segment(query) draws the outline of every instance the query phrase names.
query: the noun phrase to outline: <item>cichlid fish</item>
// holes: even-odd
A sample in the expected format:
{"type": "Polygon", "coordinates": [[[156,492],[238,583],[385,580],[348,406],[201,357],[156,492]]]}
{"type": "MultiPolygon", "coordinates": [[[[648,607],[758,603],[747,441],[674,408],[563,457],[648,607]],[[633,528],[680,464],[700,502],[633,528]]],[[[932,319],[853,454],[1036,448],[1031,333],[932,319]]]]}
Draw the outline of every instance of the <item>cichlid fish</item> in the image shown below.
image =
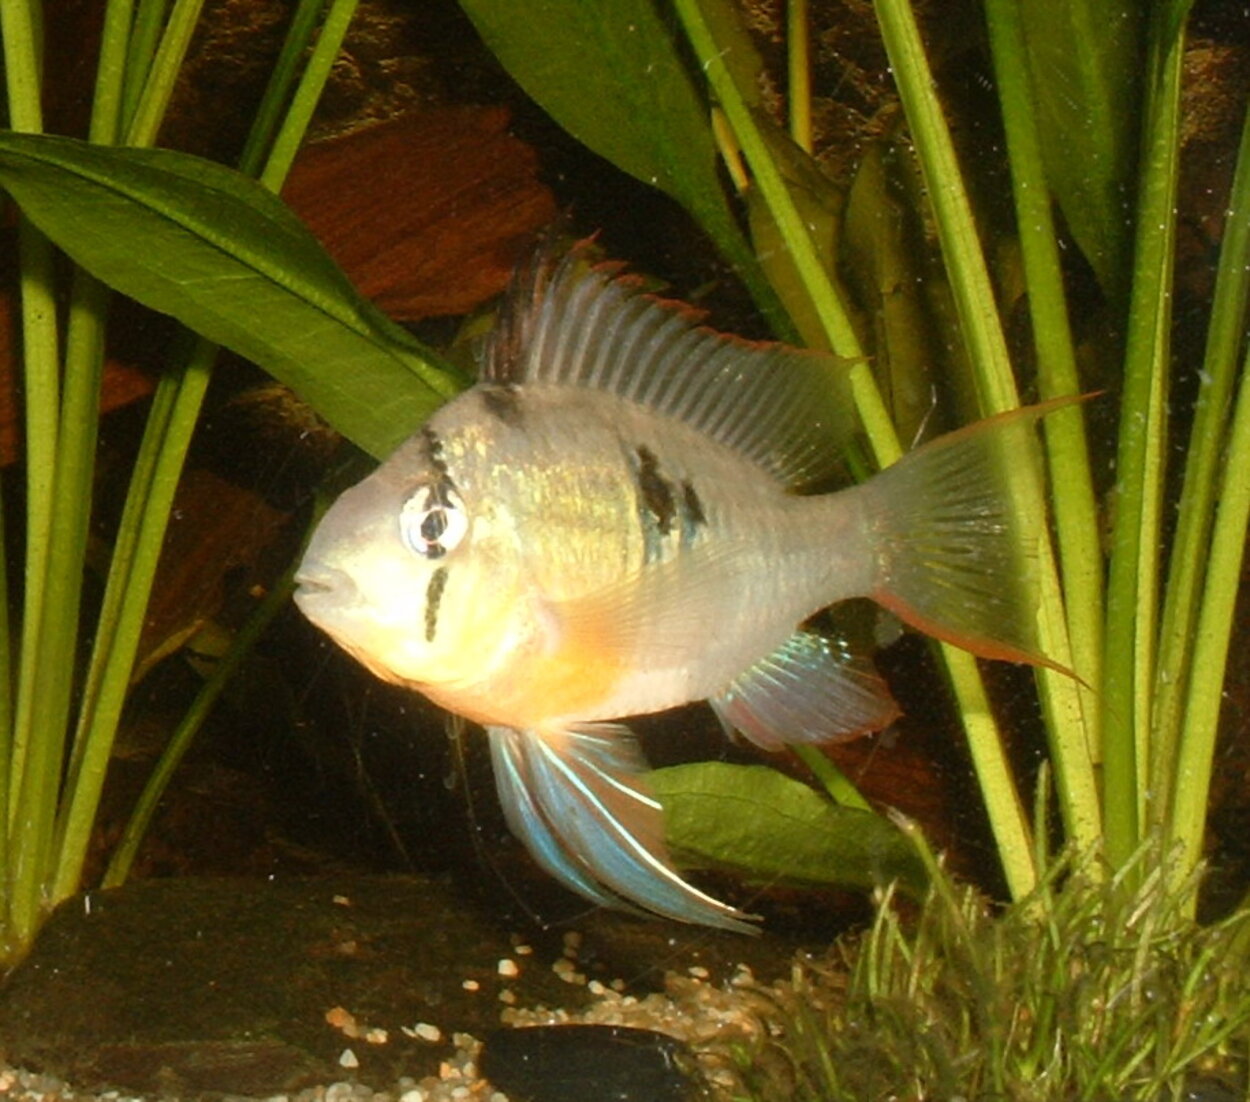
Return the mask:
{"type": "Polygon", "coordinates": [[[1011,577],[1018,571],[1012,513],[998,477],[997,451],[1009,426],[1029,426],[1042,406],[997,418],[929,442],[860,486],[824,493],[857,426],[844,362],[780,345],[752,343],[703,328],[691,309],[648,296],[614,264],[594,264],[581,247],[559,260],[541,255],[519,274],[484,354],[478,383],[439,410],[377,470],[339,498],[319,523],[298,574],[297,603],[307,617],[382,679],[408,686],[488,729],[498,790],[510,826],[550,874],[599,905],[642,907],[673,919],[746,930],[748,916],[686,883],[665,848],[661,808],[647,788],[644,759],[628,730],[613,721],[707,698],[724,723],[763,747],[824,742],[883,728],[898,711],[869,658],[802,625],[818,611],[849,598],[869,597],[929,634],[988,657],[1035,662],[1028,609],[1011,577]]]}

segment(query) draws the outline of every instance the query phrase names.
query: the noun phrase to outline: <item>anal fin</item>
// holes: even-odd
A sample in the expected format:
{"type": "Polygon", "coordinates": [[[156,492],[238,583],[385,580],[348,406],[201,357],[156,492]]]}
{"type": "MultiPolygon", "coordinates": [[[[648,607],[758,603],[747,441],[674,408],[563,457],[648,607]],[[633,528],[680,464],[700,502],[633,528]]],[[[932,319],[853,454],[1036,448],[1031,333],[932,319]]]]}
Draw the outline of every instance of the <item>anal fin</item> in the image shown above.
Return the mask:
{"type": "Polygon", "coordinates": [[[664,842],[662,809],[648,790],[642,775],[646,767],[633,736],[621,726],[597,724],[553,732],[523,731],[499,727],[488,728],[497,787],[509,825],[547,872],[571,889],[598,904],[623,909],[641,908],[672,919],[751,933],[758,932],[746,914],[707,895],[685,881],[674,868],[664,842]]]}
{"type": "Polygon", "coordinates": [[[870,658],[855,651],[845,640],[799,630],[774,652],[738,676],[723,693],[709,701],[721,720],[766,750],[776,750],[786,743],[823,743],[850,738],[885,727],[901,713],[870,658]]]}

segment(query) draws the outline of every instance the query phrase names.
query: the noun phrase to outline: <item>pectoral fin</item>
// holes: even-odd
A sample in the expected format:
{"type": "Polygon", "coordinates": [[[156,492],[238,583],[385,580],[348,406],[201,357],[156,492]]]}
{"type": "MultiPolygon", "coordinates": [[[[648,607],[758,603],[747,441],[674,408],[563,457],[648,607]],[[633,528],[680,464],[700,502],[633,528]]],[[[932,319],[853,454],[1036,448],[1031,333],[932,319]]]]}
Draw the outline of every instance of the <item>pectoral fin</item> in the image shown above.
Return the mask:
{"type": "Polygon", "coordinates": [[[673,867],[664,843],[662,810],[642,779],[645,764],[631,734],[621,726],[589,725],[575,730],[539,732],[496,727],[488,728],[499,795],[509,824],[544,869],[568,887],[600,905],[625,909],[643,908],[671,919],[754,933],[749,916],[701,892],[683,880],[673,867]]]}
{"type": "Polygon", "coordinates": [[[883,728],[896,718],[900,711],[868,656],[857,653],[847,642],[799,630],[776,651],[735,678],[726,691],[709,701],[722,720],[766,750],[776,750],[786,743],[819,743],[844,739],[883,728]]]}

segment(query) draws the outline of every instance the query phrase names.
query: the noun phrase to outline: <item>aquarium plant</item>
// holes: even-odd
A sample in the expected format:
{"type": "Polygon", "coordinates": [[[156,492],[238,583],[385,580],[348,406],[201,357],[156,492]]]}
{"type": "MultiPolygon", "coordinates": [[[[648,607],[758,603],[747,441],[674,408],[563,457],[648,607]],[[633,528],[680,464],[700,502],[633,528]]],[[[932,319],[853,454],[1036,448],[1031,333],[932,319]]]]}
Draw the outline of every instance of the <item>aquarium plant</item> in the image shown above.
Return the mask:
{"type": "MultiPolygon", "coordinates": [[[[151,297],[111,271],[107,257],[146,256],[149,263],[129,268],[177,315],[172,299],[198,304],[196,326],[259,359],[312,360],[305,339],[329,354],[336,375],[323,375],[332,391],[345,386],[356,396],[348,403],[379,432],[394,375],[424,364],[407,335],[366,304],[274,195],[294,157],[355,10],[355,2],[298,3],[237,169],[152,149],[200,14],[199,0],[166,4],[113,2],[106,6],[87,141],[43,136],[42,96],[54,69],[42,55],[46,20],[58,17],[36,0],[5,0],[0,9],[7,125],[4,187],[19,203],[20,363],[9,374],[24,394],[25,547],[10,579],[20,583],[20,610],[0,604],[0,960],[9,965],[23,955],[47,912],[79,887],[173,496],[217,351],[208,338],[185,339],[159,377],[133,473],[96,623],[80,624],[106,327],[112,286],[125,284],[140,299],[151,297]],[[54,241],[83,241],[91,265],[65,274],[54,261],[54,241]],[[283,319],[263,336],[245,337],[250,318],[283,319]],[[361,359],[370,363],[369,381],[343,377],[361,359]],[[195,289],[215,282],[230,294],[202,296],[195,289]],[[75,656],[90,646],[88,665],[80,674],[75,656]],[[168,243],[193,238],[199,251],[168,243]]],[[[147,820],[156,792],[248,643],[285,600],[290,585],[279,583],[211,680],[181,727],[137,819],[147,820]]],[[[455,387],[431,368],[423,385],[428,407],[455,387]]],[[[112,879],[119,878],[132,853],[137,829],[132,827],[112,879]]]]}
{"type": "MultiPolygon", "coordinates": [[[[988,0],[980,11],[1006,147],[995,156],[1014,203],[1012,252],[1029,322],[1029,347],[1009,355],[1002,265],[990,265],[974,198],[982,177],[958,154],[936,75],[910,0],[877,0],[873,7],[915,156],[917,213],[938,242],[948,325],[943,384],[959,395],[967,418],[1013,409],[1022,396],[1071,401],[1046,419],[1040,459],[1024,453],[1005,458],[1031,538],[1020,554],[1036,586],[1038,649],[1051,661],[1035,673],[1059,819],[1083,882],[1120,884],[1128,894],[1154,884],[1175,930],[1195,914],[1215,743],[1250,503],[1250,396],[1243,359],[1250,217],[1250,137],[1243,138],[1229,198],[1202,362],[1174,379],[1172,305],[1181,139],[1180,90],[1190,4],[1183,0],[988,0]],[[1079,252],[1122,338],[1099,347],[1094,365],[1079,362],[1066,253],[1079,252]],[[1097,403],[1114,409],[1114,481],[1105,488],[1093,464],[1085,421],[1097,403]],[[1190,380],[1197,396],[1186,438],[1177,441],[1171,399],[1190,380]]],[[[48,237],[97,279],[255,360],[299,394],[348,438],[379,457],[461,382],[440,360],[363,301],[271,193],[242,174],[170,151],[121,148],[120,115],[85,142],[40,136],[33,1],[3,0],[10,132],[0,137],[0,182],[23,211],[30,509],[24,612],[4,720],[8,843],[3,852],[13,947],[23,944],[48,906],[75,889],[82,861],[65,857],[87,829],[108,747],[108,735],[129,666],[125,629],[109,621],[86,683],[84,721],[66,726],[70,698],[46,701],[30,687],[72,649],[74,609],[44,609],[80,571],[82,521],[52,523],[52,502],[85,495],[90,442],[58,428],[90,421],[91,373],[61,372],[49,305],[48,237]]],[[[520,85],[568,132],[609,161],[682,204],[733,266],[775,331],[853,361],[855,396],[874,463],[889,465],[915,433],[883,386],[884,349],[867,344],[845,291],[836,243],[853,228],[853,203],[834,189],[811,155],[807,46],[818,9],[789,3],[786,132],[761,93],[762,66],[730,0],[461,0],[484,40],[520,85]]],[[[1037,836],[1047,817],[1031,814],[974,659],[942,648],[1010,894],[1019,904],[1061,890],[1037,836]]],[[[733,766],[656,771],[675,846],[696,862],[739,851],[704,810],[718,799],[749,799],[755,782],[733,766]]],[[[775,876],[795,835],[758,803],[763,867],[775,876]]],[[[865,800],[817,754],[807,756],[839,809],[870,816],[865,800]]],[[[157,515],[173,471],[154,443],[146,499],[157,515]]],[[[192,414],[183,368],[170,372],[167,423],[192,414]]],[[[106,611],[137,608],[140,590],[118,580],[106,611]]],[[[92,316],[96,282],[74,319],[92,316]]],[[[153,132],[140,129],[124,144],[143,145],[153,132]]],[[[120,555],[157,538],[148,531],[120,555]]],[[[105,86],[119,65],[100,65],[105,86]]]]}

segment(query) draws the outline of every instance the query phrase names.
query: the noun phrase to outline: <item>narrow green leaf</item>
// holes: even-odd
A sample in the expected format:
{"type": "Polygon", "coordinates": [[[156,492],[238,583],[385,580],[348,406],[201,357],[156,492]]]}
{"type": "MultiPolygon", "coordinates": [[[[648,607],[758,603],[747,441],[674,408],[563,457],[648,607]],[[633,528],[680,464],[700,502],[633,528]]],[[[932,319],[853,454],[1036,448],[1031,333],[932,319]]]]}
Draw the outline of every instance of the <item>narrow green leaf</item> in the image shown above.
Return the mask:
{"type": "MultiPolygon", "coordinates": [[[[1066,822],[1085,818],[1076,801],[1094,796],[1090,758],[1101,751],[1101,714],[1097,688],[1102,684],[1104,605],[1101,529],[1081,408],[1074,406],[1046,418],[1045,432],[1055,530],[1062,571],[1062,589],[1073,668],[1083,683],[1077,686],[1085,746],[1055,724],[1052,748],[1056,784],[1066,822]]],[[[1046,176],[1017,0],[987,0],[985,12],[1004,126],[1037,365],[1037,390],[1042,399],[1078,394],[1082,389],[1065,295],[1060,240],[1056,231],[1051,195],[1046,176]]]]}
{"type": "Polygon", "coordinates": [[[1141,119],[1132,107],[1141,103],[1141,74],[1144,65],[1142,11],[1147,10],[1135,0],[1019,0],[1046,174],[1075,239],[1095,271],[1104,290],[1118,298],[1127,290],[1127,259],[1133,228],[1130,213],[1135,202],[1134,175],[1141,119]]]}
{"type": "Polygon", "coordinates": [[[454,373],[355,291],[345,275],[287,207],[257,183],[224,166],[173,151],[106,148],[61,138],[0,132],[0,184],[11,193],[28,217],[74,259],[104,282],[156,310],[170,314],[200,334],[256,362],[292,388],[340,432],[374,455],[387,455],[435,406],[463,385],[454,373]]]}
{"type": "Polygon", "coordinates": [[[1158,752],[1151,739],[1158,624],[1167,447],[1167,387],[1171,357],[1171,333],[1179,161],[1184,38],[1173,33],[1168,10],[1158,9],[1152,27],[1149,95],[1145,110],[1138,211],[1116,458],[1116,482],[1108,568],[1103,703],[1103,777],[1107,857],[1113,868],[1126,865],[1143,836],[1152,754],[1158,752]]]}
{"type": "Polygon", "coordinates": [[[719,762],[704,762],[655,770],[648,775],[653,789],[664,808],[667,838],[676,853],[689,864],[732,868],[760,881],[835,885],[866,889],[897,879],[911,889],[922,890],[927,880],[912,844],[891,823],[872,812],[835,805],[806,785],[765,766],[737,766],[719,762]]]}
{"type": "Polygon", "coordinates": [[[652,0],[538,0],[520,5],[514,0],[461,0],[461,5],[493,53],[525,91],[571,135],[627,173],[671,196],[696,218],[743,279],[781,338],[788,336],[789,322],[738,226],[719,177],[708,107],[699,95],[652,0]]]}

